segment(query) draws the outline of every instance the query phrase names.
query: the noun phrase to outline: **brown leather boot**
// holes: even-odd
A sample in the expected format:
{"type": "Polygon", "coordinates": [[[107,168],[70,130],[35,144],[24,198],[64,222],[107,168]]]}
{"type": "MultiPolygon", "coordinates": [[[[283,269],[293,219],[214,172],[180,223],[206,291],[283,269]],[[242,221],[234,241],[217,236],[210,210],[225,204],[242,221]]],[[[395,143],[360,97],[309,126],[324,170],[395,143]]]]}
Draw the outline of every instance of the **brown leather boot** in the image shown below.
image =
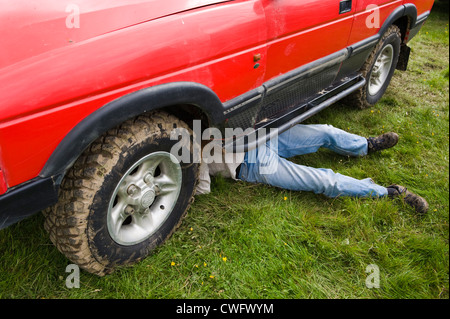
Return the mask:
{"type": "Polygon", "coordinates": [[[399,135],[393,132],[388,132],[390,133],[385,133],[377,137],[371,137],[367,138],[368,144],[368,153],[372,152],[379,151],[390,148],[396,145],[399,139],[399,135]]]}
{"type": "Polygon", "coordinates": [[[390,197],[401,196],[404,202],[416,209],[416,213],[417,212],[421,214],[425,214],[428,210],[429,206],[426,200],[420,196],[411,192],[406,189],[408,188],[398,185],[392,185],[387,187],[388,191],[388,194],[390,197]]]}

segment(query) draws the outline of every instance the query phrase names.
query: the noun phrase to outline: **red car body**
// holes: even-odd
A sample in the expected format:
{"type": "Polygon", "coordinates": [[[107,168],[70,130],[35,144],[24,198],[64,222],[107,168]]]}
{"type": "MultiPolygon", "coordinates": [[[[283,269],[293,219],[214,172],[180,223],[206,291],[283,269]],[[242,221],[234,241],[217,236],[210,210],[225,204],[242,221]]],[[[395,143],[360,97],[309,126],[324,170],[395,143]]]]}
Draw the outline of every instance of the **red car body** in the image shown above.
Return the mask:
{"type": "MultiPolygon", "coordinates": [[[[65,172],[89,141],[102,133],[104,123],[108,118],[114,124],[114,112],[104,119],[95,121],[90,116],[134,93],[176,83],[197,84],[199,92],[192,90],[193,100],[207,91],[216,99],[208,105],[197,105],[210,126],[226,125],[231,113],[231,102],[296,69],[344,50],[352,50],[366,46],[371,48],[385,26],[396,21],[402,21],[402,35],[405,45],[418,30],[430,12],[434,0],[356,0],[350,1],[328,0],[178,0],[150,1],[146,0],[58,1],[0,0],[2,8],[0,12],[0,193],[0,215],[10,216],[9,222],[2,218],[4,226],[43,208],[56,200],[57,187],[65,172]],[[369,5],[377,5],[373,23],[379,18],[379,25],[368,28],[367,23],[375,12],[369,5]],[[49,198],[43,203],[34,205],[32,201],[43,196],[49,198]],[[87,120],[91,119],[91,129],[78,127],[87,120]],[[340,12],[341,3],[351,6],[344,12],[340,12]],[[80,146],[74,145],[72,141],[84,139],[80,146]],[[222,109],[216,110],[210,105],[219,105],[222,109]],[[44,189],[53,189],[52,197],[44,189]]],[[[126,117],[127,109],[117,109],[117,121],[126,117]]],[[[345,70],[345,61],[341,60],[339,68],[345,70]]],[[[168,105],[157,104],[154,108],[168,105]]]]}

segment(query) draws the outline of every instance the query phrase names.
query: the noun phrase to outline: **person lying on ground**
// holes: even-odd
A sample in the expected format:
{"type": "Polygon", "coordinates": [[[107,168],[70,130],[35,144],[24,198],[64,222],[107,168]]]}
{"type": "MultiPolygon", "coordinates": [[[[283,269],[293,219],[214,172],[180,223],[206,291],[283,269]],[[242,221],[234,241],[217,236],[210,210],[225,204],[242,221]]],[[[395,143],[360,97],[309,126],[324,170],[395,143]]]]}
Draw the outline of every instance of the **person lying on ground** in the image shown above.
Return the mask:
{"type": "Polygon", "coordinates": [[[229,154],[224,151],[222,155],[224,159],[220,163],[214,162],[208,164],[203,161],[200,166],[199,181],[196,191],[196,195],[210,193],[210,176],[221,175],[226,178],[253,183],[261,183],[293,191],[309,191],[333,198],[341,196],[364,197],[370,197],[374,198],[387,197],[391,198],[400,197],[418,213],[426,213],[429,206],[425,199],[409,191],[406,187],[394,184],[386,187],[377,184],[370,178],[360,180],[337,173],[330,169],[308,167],[294,163],[287,158],[316,152],[321,148],[326,148],[341,155],[354,157],[363,156],[390,148],[397,144],[399,137],[396,133],[391,132],[375,137],[365,138],[342,130],[329,125],[308,125],[298,124],[273,139],[246,153],[237,153],[229,154]]]}

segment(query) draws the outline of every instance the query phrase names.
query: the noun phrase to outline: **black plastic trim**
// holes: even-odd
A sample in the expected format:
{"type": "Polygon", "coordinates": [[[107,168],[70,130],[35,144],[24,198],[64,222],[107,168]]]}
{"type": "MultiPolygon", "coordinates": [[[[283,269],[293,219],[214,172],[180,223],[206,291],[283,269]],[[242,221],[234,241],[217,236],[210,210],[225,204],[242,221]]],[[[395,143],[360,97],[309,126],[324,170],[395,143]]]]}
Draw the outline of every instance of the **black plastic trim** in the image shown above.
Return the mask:
{"type": "Polygon", "coordinates": [[[317,60],[293,70],[263,84],[263,86],[267,89],[267,93],[276,90],[281,87],[284,87],[295,81],[305,78],[310,77],[323,71],[331,67],[341,63],[348,58],[349,54],[349,49],[343,49],[323,58],[317,60]]]}
{"type": "Polygon", "coordinates": [[[224,108],[223,115],[228,117],[230,113],[235,113],[238,109],[240,112],[243,111],[253,104],[252,102],[260,101],[265,93],[265,89],[261,86],[257,88],[243,94],[235,98],[224,103],[224,108]]]}
{"type": "Polygon", "coordinates": [[[350,46],[351,50],[351,57],[352,57],[366,50],[372,50],[374,46],[375,47],[381,37],[380,33],[375,35],[370,37],[366,39],[356,43],[350,46]]]}
{"type": "Polygon", "coordinates": [[[342,0],[340,1],[339,10],[339,14],[342,14],[350,12],[352,9],[352,0],[342,0]]]}
{"type": "Polygon", "coordinates": [[[274,137],[274,134],[280,134],[295,125],[305,120],[314,115],[352,93],[367,83],[362,76],[357,76],[346,80],[330,91],[301,106],[277,120],[269,123],[245,136],[225,143],[225,148],[237,152],[246,152],[255,148],[264,143],[268,140],[274,137]],[[276,128],[277,130],[273,131],[269,129],[276,128]],[[262,134],[259,132],[265,132],[262,134]]]}
{"type": "Polygon", "coordinates": [[[430,14],[430,11],[428,11],[424,13],[417,17],[417,18],[415,22],[415,23],[412,28],[417,27],[425,22],[428,18],[430,14]]]}
{"type": "Polygon", "coordinates": [[[406,10],[404,5],[402,5],[394,10],[387,18],[381,27],[378,33],[380,36],[384,34],[391,25],[397,20],[405,16],[405,14],[406,10]]]}
{"type": "MultiPolygon", "coordinates": [[[[410,21],[410,28],[416,26],[416,21],[419,21],[423,15],[421,15],[418,19],[417,14],[417,10],[414,4],[406,4],[395,9],[387,18],[376,35],[373,36],[351,45],[350,47],[351,53],[351,57],[365,50],[373,48],[377,44],[381,37],[392,24],[397,20],[405,16],[409,17],[410,21]]],[[[425,21],[426,17],[425,19],[421,22],[425,21]]]]}
{"type": "Polygon", "coordinates": [[[59,178],[48,177],[50,178],[38,178],[13,189],[8,190],[8,192],[0,196],[0,229],[5,228],[26,218],[56,203],[58,199],[58,192],[59,186],[57,181],[61,179],[59,178]]]}
{"type": "Polygon", "coordinates": [[[417,14],[418,14],[416,6],[413,4],[409,3],[404,5],[405,9],[404,14],[402,15],[407,16],[410,18],[409,28],[411,28],[415,26],[418,18],[417,14]]]}
{"type": "Polygon", "coordinates": [[[428,11],[418,17],[417,18],[415,25],[409,30],[409,33],[408,42],[416,36],[422,27],[425,22],[428,18],[430,14],[430,12],[428,11]]]}
{"type": "Polygon", "coordinates": [[[124,96],[105,105],[88,116],[72,129],[65,137],[52,154],[44,167],[40,172],[39,176],[44,178],[63,173],[73,164],[81,153],[94,141],[106,131],[117,126],[127,120],[150,111],[180,104],[184,104],[195,105],[204,111],[209,118],[210,123],[215,124],[223,121],[223,105],[218,97],[212,90],[205,86],[197,83],[189,82],[173,82],[175,83],[164,84],[140,90],[124,96]]]}

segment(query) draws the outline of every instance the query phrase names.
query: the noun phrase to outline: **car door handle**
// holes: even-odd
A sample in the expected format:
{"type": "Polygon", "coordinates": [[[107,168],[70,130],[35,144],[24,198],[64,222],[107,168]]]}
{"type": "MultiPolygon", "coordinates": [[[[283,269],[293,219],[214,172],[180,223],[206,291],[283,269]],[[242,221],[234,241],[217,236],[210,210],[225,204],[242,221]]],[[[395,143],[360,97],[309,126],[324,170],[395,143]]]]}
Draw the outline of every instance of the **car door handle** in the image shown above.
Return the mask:
{"type": "Polygon", "coordinates": [[[341,14],[346,13],[351,11],[352,9],[352,0],[342,0],[340,1],[339,14],[341,14]]]}

